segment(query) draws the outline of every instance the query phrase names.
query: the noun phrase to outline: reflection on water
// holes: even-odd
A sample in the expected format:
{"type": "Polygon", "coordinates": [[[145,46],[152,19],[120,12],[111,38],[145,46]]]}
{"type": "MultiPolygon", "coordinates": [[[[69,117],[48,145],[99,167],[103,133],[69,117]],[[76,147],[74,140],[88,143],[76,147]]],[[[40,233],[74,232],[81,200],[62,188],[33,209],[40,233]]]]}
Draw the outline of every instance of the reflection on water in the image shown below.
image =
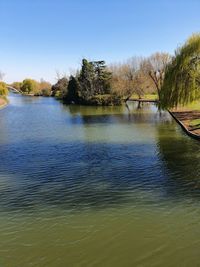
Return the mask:
{"type": "Polygon", "coordinates": [[[184,266],[198,266],[199,259],[198,250],[200,227],[198,217],[200,210],[200,143],[186,136],[166,112],[158,112],[156,106],[145,103],[139,110],[136,103],[129,102],[129,110],[125,107],[104,107],[64,106],[53,98],[31,97],[23,97],[16,95],[10,95],[11,104],[5,109],[0,111],[0,238],[0,266],[133,266],[184,266]]]}

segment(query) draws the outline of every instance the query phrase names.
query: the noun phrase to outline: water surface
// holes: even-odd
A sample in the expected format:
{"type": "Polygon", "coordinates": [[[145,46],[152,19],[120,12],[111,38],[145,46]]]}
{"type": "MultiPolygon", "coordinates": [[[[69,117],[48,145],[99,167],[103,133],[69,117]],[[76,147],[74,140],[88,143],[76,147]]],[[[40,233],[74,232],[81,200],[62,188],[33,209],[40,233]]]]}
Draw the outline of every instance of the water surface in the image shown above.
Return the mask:
{"type": "Polygon", "coordinates": [[[135,103],[129,103],[130,112],[126,107],[100,107],[64,106],[53,98],[25,97],[12,94],[10,98],[10,106],[0,111],[0,256],[0,267],[11,267],[46,266],[50,267],[83,266],[199,266],[200,224],[200,143],[186,136],[168,113],[158,111],[155,105],[145,103],[140,110],[135,103]]]}

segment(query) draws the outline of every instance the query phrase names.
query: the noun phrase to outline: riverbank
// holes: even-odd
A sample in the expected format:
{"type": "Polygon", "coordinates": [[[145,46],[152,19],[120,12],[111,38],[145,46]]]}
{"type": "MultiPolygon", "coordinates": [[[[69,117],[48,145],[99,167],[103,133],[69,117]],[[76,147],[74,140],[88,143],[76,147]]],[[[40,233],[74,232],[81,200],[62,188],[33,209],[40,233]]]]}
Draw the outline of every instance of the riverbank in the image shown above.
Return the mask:
{"type": "Polygon", "coordinates": [[[7,107],[8,101],[6,98],[2,97],[0,97],[0,109],[4,108],[6,105],[7,107]]]}
{"type": "Polygon", "coordinates": [[[142,98],[139,98],[139,96],[135,94],[133,94],[130,98],[130,100],[137,101],[139,100],[145,102],[158,102],[158,95],[156,94],[145,94],[140,97],[142,98]]]}
{"type": "Polygon", "coordinates": [[[199,106],[195,105],[192,107],[191,105],[190,110],[188,107],[184,107],[176,109],[169,110],[170,113],[173,117],[179,124],[188,135],[195,138],[200,140],[200,109],[196,109],[199,106]],[[196,108],[194,108],[195,106],[196,108]]]}

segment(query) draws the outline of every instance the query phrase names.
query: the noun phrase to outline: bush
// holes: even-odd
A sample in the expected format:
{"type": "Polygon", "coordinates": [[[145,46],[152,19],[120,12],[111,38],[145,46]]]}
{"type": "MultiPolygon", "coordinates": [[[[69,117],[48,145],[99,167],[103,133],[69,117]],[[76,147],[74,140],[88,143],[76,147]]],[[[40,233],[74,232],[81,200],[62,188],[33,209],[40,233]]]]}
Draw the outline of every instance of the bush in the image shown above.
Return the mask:
{"type": "Polygon", "coordinates": [[[39,89],[40,95],[45,96],[51,96],[52,92],[51,90],[52,86],[50,83],[42,79],[39,84],[39,89]]]}
{"type": "Polygon", "coordinates": [[[0,95],[3,96],[7,95],[8,94],[8,90],[6,84],[4,82],[0,82],[0,95]]]}
{"type": "Polygon", "coordinates": [[[122,105],[122,98],[118,96],[114,95],[106,94],[108,95],[96,95],[88,99],[87,101],[83,100],[84,101],[79,104],[93,105],[98,106],[111,106],[122,105]]]}
{"type": "Polygon", "coordinates": [[[64,77],[60,79],[59,79],[56,84],[52,86],[52,96],[54,96],[58,98],[63,98],[65,97],[67,93],[68,83],[68,79],[64,77]]]}

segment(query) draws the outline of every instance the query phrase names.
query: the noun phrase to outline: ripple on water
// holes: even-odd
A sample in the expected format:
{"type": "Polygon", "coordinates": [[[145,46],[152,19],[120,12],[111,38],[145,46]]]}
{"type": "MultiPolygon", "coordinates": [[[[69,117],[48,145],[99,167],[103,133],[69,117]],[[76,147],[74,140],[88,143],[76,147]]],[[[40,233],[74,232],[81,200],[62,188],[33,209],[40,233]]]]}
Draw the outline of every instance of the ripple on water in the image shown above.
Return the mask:
{"type": "Polygon", "coordinates": [[[25,98],[12,95],[10,107],[0,112],[0,151],[1,155],[0,168],[0,265],[5,266],[30,266],[117,266],[170,266],[199,266],[199,248],[200,176],[200,144],[189,138],[183,133],[166,112],[158,113],[155,106],[145,104],[141,110],[130,103],[130,113],[123,107],[93,107],[63,106],[51,98],[25,98]]]}

